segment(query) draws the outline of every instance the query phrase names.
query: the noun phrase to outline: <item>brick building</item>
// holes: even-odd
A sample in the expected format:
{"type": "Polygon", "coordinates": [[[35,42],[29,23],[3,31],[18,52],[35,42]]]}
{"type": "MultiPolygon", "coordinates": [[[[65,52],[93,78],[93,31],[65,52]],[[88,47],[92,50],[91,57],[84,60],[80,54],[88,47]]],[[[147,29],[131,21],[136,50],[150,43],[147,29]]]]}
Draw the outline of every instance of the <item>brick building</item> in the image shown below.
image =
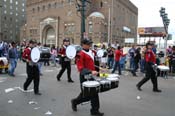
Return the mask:
{"type": "MultiPolygon", "coordinates": [[[[27,23],[21,29],[21,39],[35,39],[45,44],[54,45],[58,46],[62,44],[62,40],[66,37],[69,37],[72,43],[76,44],[80,43],[81,31],[81,19],[80,14],[77,10],[77,5],[76,0],[27,0],[27,23]]],[[[94,43],[105,42],[112,42],[112,43],[117,41],[123,43],[125,38],[137,38],[138,11],[137,7],[128,0],[90,0],[91,4],[87,3],[86,14],[86,31],[85,35],[92,39],[94,43]]]]}
{"type": "Polygon", "coordinates": [[[20,37],[20,30],[21,26],[25,24],[26,22],[25,16],[26,10],[26,0],[0,0],[0,39],[6,41],[10,42],[13,41],[19,41],[20,37]]]}

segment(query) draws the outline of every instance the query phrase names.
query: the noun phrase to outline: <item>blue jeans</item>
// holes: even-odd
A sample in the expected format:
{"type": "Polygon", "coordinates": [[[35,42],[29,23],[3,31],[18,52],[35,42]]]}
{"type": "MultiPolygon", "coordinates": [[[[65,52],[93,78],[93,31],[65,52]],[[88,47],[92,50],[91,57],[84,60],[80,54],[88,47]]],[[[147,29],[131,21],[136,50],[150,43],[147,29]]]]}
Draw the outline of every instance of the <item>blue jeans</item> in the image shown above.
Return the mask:
{"type": "Polygon", "coordinates": [[[39,74],[42,74],[41,70],[43,62],[39,62],[38,64],[39,74]]]}
{"type": "Polygon", "coordinates": [[[134,69],[135,61],[134,63],[134,58],[130,58],[130,69],[133,70],[134,69]]]}
{"type": "Polygon", "coordinates": [[[121,75],[121,71],[120,62],[119,61],[115,61],[114,67],[113,68],[112,72],[113,74],[118,67],[118,74],[121,75]]]}
{"type": "Polygon", "coordinates": [[[10,75],[14,75],[14,72],[17,65],[17,60],[15,58],[11,58],[9,59],[10,63],[10,67],[9,72],[10,75]]]}
{"type": "Polygon", "coordinates": [[[108,57],[108,67],[111,69],[113,67],[114,59],[113,57],[108,57]]]}
{"type": "Polygon", "coordinates": [[[140,68],[141,72],[144,72],[145,70],[145,60],[143,59],[141,59],[140,64],[140,68]]]}

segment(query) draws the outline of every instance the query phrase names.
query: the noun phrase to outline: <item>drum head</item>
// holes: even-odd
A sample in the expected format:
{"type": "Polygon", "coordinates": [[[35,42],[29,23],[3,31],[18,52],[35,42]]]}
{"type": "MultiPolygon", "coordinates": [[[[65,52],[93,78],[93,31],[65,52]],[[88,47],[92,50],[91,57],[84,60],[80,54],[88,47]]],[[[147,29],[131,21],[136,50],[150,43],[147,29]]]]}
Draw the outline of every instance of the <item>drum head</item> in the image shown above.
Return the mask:
{"type": "Polygon", "coordinates": [[[39,61],[40,57],[40,53],[39,48],[36,47],[32,49],[31,54],[31,60],[35,63],[37,63],[39,61]]]}
{"type": "Polygon", "coordinates": [[[100,85],[100,83],[96,81],[85,81],[84,83],[83,81],[83,86],[86,87],[96,87],[100,85]]]}
{"type": "Polygon", "coordinates": [[[112,82],[119,81],[119,79],[118,78],[111,77],[109,78],[106,79],[112,82]]]}
{"type": "Polygon", "coordinates": [[[104,53],[104,51],[102,50],[98,50],[97,53],[98,58],[99,57],[103,57],[104,53]]]}
{"type": "Polygon", "coordinates": [[[71,59],[75,58],[76,54],[76,50],[74,46],[68,46],[66,49],[66,56],[70,59],[71,59]]]}
{"type": "Polygon", "coordinates": [[[120,76],[117,74],[108,74],[108,77],[111,78],[118,78],[120,76]]]}
{"type": "Polygon", "coordinates": [[[159,65],[158,68],[159,70],[164,71],[169,71],[170,70],[169,67],[165,66],[163,66],[159,65]]]}

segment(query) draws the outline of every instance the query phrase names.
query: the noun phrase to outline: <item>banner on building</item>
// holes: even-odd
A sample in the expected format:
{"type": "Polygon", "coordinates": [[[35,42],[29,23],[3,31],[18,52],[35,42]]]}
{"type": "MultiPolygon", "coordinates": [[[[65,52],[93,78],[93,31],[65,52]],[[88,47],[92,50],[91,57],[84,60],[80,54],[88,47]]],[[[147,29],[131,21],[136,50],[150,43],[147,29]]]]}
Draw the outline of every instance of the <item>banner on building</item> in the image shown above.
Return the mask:
{"type": "Polygon", "coordinates": [[[144,37],[148,37],[146,36],[151,37],[165,37],[166,35],[166,33],[164,27],[140,27],[139,29],[138,27],[138,32],[139,36],[144,37]]]}

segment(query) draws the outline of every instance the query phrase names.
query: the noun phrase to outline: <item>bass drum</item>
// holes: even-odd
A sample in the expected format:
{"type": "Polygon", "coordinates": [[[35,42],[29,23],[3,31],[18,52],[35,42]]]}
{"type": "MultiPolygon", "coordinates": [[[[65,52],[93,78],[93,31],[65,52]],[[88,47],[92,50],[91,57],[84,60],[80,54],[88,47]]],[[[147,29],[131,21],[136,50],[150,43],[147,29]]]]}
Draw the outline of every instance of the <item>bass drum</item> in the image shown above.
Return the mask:
{"type": "Polygon", "coordinates": [[[31,50],[31,58],[32,62],[37,63],[40,59],[40,52],[39,48],[35,47],[31,50]]]}
{"type": "Polygon", "coordinates": [[[49,61],[51,56],[50,52],[50,48],[47,47],[43,47],[39,49],[40,51],[40,60],[38,61],[42,62],[49,61]]]}
{"type": "Polygon", "coordinates": [[[50,59],[50,55],[51,57],[50,53],[50,49],[48,48],[43,48],[39,49],[38,47],[34,47],[31,52],[31,58],[32,62],[36,63],[39,62],[49,61],[50,59]]]}
{"type": "Polygon", "coordinates": [[[77,53],[82,50],[81,46],[77,45],[69,45],[66,49],[66,56],[70,59],[74,59],[77,53]]]}

